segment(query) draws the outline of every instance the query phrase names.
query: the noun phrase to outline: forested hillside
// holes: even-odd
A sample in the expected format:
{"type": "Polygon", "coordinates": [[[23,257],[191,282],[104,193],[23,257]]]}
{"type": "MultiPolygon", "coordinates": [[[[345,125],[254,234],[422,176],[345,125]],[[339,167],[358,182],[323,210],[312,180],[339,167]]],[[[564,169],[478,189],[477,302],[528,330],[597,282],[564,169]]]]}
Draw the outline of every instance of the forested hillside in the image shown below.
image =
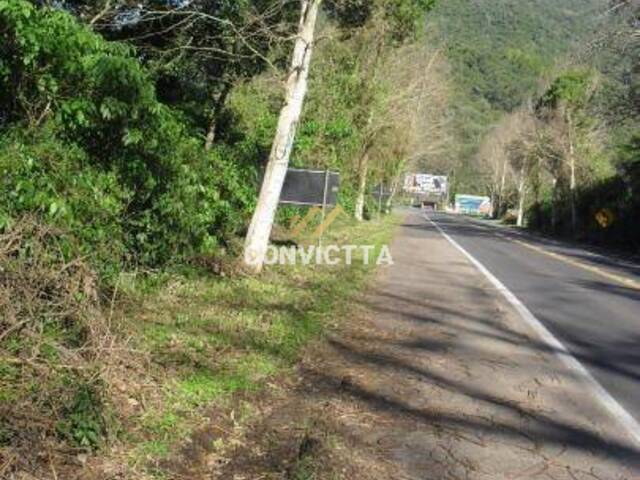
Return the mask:
{"type": "MultiPolygon", "coordinates": [[[[274,268],[254,279],[243,260],[243,241],[256,207],[261,179],[281,150],[288,155],[275,164],[300,166],[328,168],[341,173],[340,203],[345,212],[334,227],[334,242],[368,242],[377,247],[390,235],[391,221],[373,217],[372,185],[382,182],[396,190],[409,161],[433,147],[425,129],[438,133],[445,101],[445,61],[420,40],[432,0],[325,1],[317,26],[318,40],[299,50],[301,31],[320,1],[74,1],[0,0],[0,478],[76,478],[90,458],[99,478],[167,478],[158,463],[176,453],[202,422],[204,411],[216,402],[219,407],[235,393],[255,391],[293,365],[302,347],[321,332],[364,281],[368,269],[361,255],[345,267],[274,268]],[[289,105],[284,99],[310,62],[295,65],[296,57],[314,47],[307,90],[296,91],[293,100],[307,99],[302,118],[293,118],[284,137],[287,144],[272,149],[278,123],[289,105]]],[[[306,209],[279,208],[275,233],[286,231],[291,219],[306,214],[306,209]]],[[[279,241],[315,246],[317,239],[289,235],[279,241]]],[[[312,233],[319,224],[317,217],[308,226],[312,233]]]]}
{"type": "Polygon", "coordinates": [[[607,20],[603,17],[608,5],[607,0],[537,0],[524,2],[515,0],[484,1],[452,0],[438,3],[428,21],[429,40],[442,49],[451,65],[455,99],[451,103],[451,122],[455,133],[453,146],[443,154],[448,158],[440,160],[443,169],[448,169],[453,163],[462,189],[482,190],[472,184],[480,173],[469,160],[475,153],[488,128],[506,112],[511,112],[539,92],[555,68],[569,61],[570,57],[592,39],[607,20]]]}
{"type": "MultiPolygon", "coordinates": [[[[491,195],[494,216],[549,232],[634,250],[638,247],[637,215],[638,207],[638,54],[638,3],[631,2],[529,2],[510,6],[501,2],[502,13],[496,12],[494,18],[503,19],[506,11],[512,23],[491,23],[506,30],[496,29],[488,38],[471,33],[469,43],[480,47],[462,47],[454,40],[449,59],[457,68],[458,106],[467,110],[456,114],[457,133],[465,150],[455,159],[443,162],[457,178],[456,189],[491,195]],[[521,45],[529,45],[526,67],[516,60],[525,57],[510,54],[521,45]],[[539,7],[538,24],[533,11],[539,7]],[[491,58],[491,67],[482,65],[491,58]]],[[[461,24],[457,33],[465,37],[461,24]]],[[[478,31],[470,25],[469,32],[478,31]]]]}
{"type": "Polygon", "coordinates": [[[537,0],[522,2],[516,0],[480,1],[453,0],[439,3],[429,21],[430,27],[436,30],[436,39],[445,45],[448,57],[455,67],[455,77],[462,87],[495,108],[505,111],[510,111],[517,107],[539,87],[539,78],[557,63],[561,63],[564,57],[592,37],[603,20],[602,16],[608,4],[602,0],[537,0]]]}

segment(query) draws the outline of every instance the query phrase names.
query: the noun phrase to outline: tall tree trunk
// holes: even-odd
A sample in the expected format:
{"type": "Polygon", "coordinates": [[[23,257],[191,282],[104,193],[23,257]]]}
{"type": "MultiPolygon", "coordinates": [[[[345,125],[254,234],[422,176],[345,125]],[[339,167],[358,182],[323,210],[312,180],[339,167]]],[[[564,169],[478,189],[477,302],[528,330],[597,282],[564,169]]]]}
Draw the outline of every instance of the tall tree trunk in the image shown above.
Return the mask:
{"type": "MultiPolygon", "coordinates": [[[[369,170],[369,154],[372,147],[375,135],[380,131],[373,128],[373,131],[369,131],[372,127],[374,120],[374,110],[370,108],[365,130],[370,132],[365,137],[364,149],[358,164],[358,189],[356,199],[354,216],[357,221],[363,221],[368,172],[369,170]]],[[[366,51],[373,50],[373,56],[370,64],[364,67],[365,76],[371,80],[369,85],[375,85],[382,58],[383,42],[379,39],[366,51]]],[[[374,97],[370,86],[365,97],[370,99],[369,104],[373,104],[374,97]]]]}
{"type": "Polygon", "coordinates": [[[557,229],[557,187],[558,179],[555,177],[553,177],[552,182],[552,187],[551,210],[551,225],[552,233],[556,233],[557,229]]]}
{"type": "Polygon", "coordinates": [[[577,231],[577,218],[576,195],[576,175],[575,152],[575,148],[573,130],[573,121],[570,111],[567,115],[567,119],[569,131],[569,155],[570,177],[570,198],[571,218],[572,234],[575,235],[577,231]]]}
{"type": "Polygon", "coordinates": [[[392,181],[389,194],[385,203],[385,207],[384,209],[385,213],[390,213],[392,208],[393,202],[398,190],[401,179],[399,174],[392,181]]]}
{"type": "Polygon", "coordinates": [[[540,202],[541,189],[540,180],[540,158],[536,158],[536,162],[534,166],[532,182],[531,183],[531,188],[533,195],[533,202],[534,207],[533,211],[534,217],[534,224],[535,228],[540,228],[542,224],[542,212],[540,202]]]}
{"type": "Polygon", "coordinates": [[[491,191],[490,198],[491,198],[490,205],[490,212],[489,217],[493,219],[497,218],[496,217],[498,201],[498,195],[496,185],[494,184],[491,191]]]}
{"type": "Polygon", "coordinates": [[[210,151],[215,141],[218,120],[224,109],[226,102],[226,100],[232,88],[232,84],[228,82],[224,84],[223,89],[218,95],[215,102],[205,141],[205,150],[210,151]]]}
{"type": "Polygon", "coordinates": [[[359,176],[358,181],[358,189],[355,206],[355,217],[357,221],[363,221],[364,217],[364,210],[366,190],[366,184],[369,166],[369,147],[367,146],[360,160],[358,172],[359,176]]]}
{"type": "Polygon", "coordinates": [[[308,85],[308,76],[312,53],[316,21],[321,0],[302,0],[300,21],[297,39],[295,43],[286,90],[285,103],[280,113],[278,124],[256,208],[245,240],[244,263],[257,274],[263,267],[275,215],[288,166],[298,121],[300,117],[308,85]]]}
{"type": "Polygon", "coordinates": [[[521,228],[524,224],[524,211],[526,190],[525,179],[525,171],[523,167],[520,174],[520,178],[518,188],[519,199],[518,203],[518,207],[517,226],[521,228]]]}
{"type": "Polygon", "coordinates": [[[505,159],[502,165],[502,171],[498,197],[496,216],[499,218],[503,215],[503,207],[504,191],[506,186],[507,166],[507,160],[505,159]]]}
{"type": "Polygon", "coordinates": [[[214,114],[211,119],[210,122],[205,141],[205,150],[209,152],[212,148],[215,140],[215,134],[217,126],[217,116],[214,114]]]}
{"type": "Polygon", "coordinates": [[[490,198],[490,207],[489,218],[494,219],[497,208],[498,197],[499,179],[499,172],[494,172],[491,185],[490,186],[490,190],[489,194],[490,198]]]}
{"type": "Polygon", "coordinates": [[[576,187],[575,164],[575,159],[572,153],[570,159],[570,195],[571,217],[572,233],[575,235],[577,231],[577,218],[576,195],[576,187]]]}

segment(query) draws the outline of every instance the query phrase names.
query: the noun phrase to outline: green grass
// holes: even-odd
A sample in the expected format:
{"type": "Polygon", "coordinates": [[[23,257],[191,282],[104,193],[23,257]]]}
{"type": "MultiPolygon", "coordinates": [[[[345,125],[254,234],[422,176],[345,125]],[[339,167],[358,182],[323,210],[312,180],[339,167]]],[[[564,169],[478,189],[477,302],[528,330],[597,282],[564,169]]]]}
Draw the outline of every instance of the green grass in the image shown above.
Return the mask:
{"type": "MultiPolygon", "coordinates": [[[[199,275],[178,275],[165,280],[162,287],[146,288],[137,308],[125,320],[133,332],[132,336],[137,349],[147,352],[152,360],[151,369],[157,385],[157,398],[140,416],[133,441],[137,446],[132,453],[132,461],[138,464],[166,457],[196,428],[203,425],[204,411],[217,403],[224,404],[234,393],[257,391],[271,378],[287,372],[295,363],[303,347],[325,331],[327,327],[340,321],[348,312],[349,299],[364,288],[374,265],[364,265],[361,258],[357,257],[351,266],[284,266],[270,267],[258,277],[242,276],[222,279],[199,275]]],[[[389,216],[381,221],[360,224],[344,219],[335,223],[324,239],[324,244],[357,244],[381,246],[389,241],[398,218],[389,216]]]]}

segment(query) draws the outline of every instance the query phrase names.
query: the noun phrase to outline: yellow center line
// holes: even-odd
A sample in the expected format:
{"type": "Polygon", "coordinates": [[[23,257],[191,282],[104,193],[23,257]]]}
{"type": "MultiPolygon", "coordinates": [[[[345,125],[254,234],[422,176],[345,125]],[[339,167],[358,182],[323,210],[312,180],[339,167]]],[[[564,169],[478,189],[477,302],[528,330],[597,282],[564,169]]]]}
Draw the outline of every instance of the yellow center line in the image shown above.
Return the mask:
{"type": "Polygon", "coordinates": [[[561,254],[549,251],[537,246],[528,243],[521,240],[514,239],[507,236],[501,235],[513,242],[529,249],[561,261],[568,264],[596,274],[623,285],[629,288],[640,290],[640,282],[634,280],[624,276],[612,273],[596,266],[586,264],[561,254]]]}
{"type": "MultiPolygon", "coordinates": [[[[527,248],[570,265],[577,267],[603,277],[632,289],[640,290],[640,282],[624,276],[612,273],[594,265],[589,265],[566,256],[562,255],[514,238],[501,232],[496,232],[496,235],[527,248]]],[[[489,229],[489,227],[477,225],[466,219],[464,219],[473,225],[481,229],[489,229]]]]}

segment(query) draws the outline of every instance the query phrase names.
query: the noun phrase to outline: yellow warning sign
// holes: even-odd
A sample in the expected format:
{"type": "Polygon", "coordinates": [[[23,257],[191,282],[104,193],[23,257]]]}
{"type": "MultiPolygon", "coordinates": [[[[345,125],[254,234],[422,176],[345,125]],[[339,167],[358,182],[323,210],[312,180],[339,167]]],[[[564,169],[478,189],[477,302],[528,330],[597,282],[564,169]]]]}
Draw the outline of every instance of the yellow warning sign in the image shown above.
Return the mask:
{"type": "Polygon", "coordinates": [[[596,213],[595,218],[598,223],[601,227],[605,229],[609,227],[614,223],[615,219],[615,214],[609,209],[605,208],[600,210],[596,213]]]}

